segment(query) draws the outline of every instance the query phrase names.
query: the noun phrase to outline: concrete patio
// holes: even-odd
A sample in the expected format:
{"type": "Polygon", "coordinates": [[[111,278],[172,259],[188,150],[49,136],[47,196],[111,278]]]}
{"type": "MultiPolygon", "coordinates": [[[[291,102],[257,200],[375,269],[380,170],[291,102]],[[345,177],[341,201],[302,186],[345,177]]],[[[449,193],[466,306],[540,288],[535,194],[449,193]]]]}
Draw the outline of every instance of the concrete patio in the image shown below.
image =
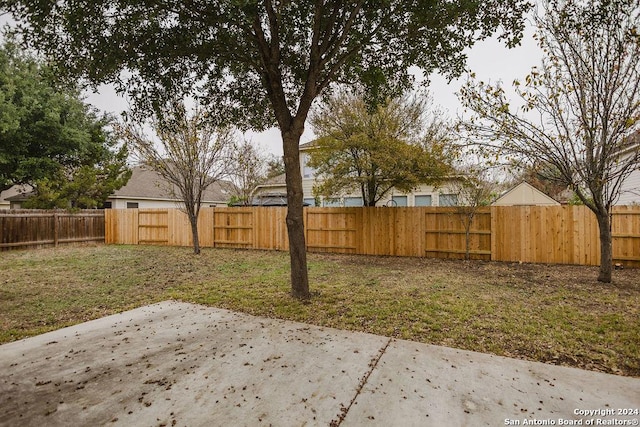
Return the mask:
{"type": "Polygon", "coordinates": [[[393,339],[385,337],[257,317],[214,308],[168,301],[0,346],[0,426],[171,426],[262,425],[285,426],[370,425],[375,426],[638,425],[640,414],[622,415],[617,410],[640,409],[640,380],[393,339]]]}

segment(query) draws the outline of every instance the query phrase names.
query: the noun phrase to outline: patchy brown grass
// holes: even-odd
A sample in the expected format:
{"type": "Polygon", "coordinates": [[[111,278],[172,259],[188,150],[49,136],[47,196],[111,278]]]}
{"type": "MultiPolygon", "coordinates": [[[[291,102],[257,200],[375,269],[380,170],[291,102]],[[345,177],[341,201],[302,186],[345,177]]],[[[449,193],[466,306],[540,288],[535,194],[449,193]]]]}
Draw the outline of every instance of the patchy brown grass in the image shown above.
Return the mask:
{"type": "Polygon", "coordinates": [[[597,268],[587,267],[452,261],[448,260],[309,254],[309,268],[313,299],[305,304],[289,296],[288,254],[280,252],[204,249],[201,255],[195,257],[188,248],[112,246],[84,247],[8,252],[0,254],[0,342],[7,342],[170,298],[240,311],[256,315],[299,321],[317,325],[367,332],[427,343],[612,373],[640,377],[640,270],[623,270],[614,272],[614,285],[596,282],[597,268]]]}

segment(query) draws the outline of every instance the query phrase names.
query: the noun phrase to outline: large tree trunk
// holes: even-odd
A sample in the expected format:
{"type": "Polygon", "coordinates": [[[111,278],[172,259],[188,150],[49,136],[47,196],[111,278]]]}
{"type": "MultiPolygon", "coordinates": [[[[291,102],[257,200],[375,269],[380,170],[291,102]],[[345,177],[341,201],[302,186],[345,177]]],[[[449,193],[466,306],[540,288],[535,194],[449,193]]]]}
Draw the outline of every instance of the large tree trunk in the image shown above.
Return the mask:
{"type": "Polygon", "coordinates": [[[304,128],[292,126],[291,130],[281,130],[283,145],[287,192],[287,215],[286,219],[289,243],[292,295],[299,299],[309,299],[310,295],[308,278],[303,213],[303,200],[302,177],[300,169],[299,142],[304,128]]]}
{"type": "Polygon", "coordinates": [[[612,252],[612,238],[610,218],[609,214],[606,210],[601,212],[595,212],[599,226],[601,259],[599,275],[597,280],[601,282],[608,283],[612,282],[612,269],[613,265],[612,252]]]}

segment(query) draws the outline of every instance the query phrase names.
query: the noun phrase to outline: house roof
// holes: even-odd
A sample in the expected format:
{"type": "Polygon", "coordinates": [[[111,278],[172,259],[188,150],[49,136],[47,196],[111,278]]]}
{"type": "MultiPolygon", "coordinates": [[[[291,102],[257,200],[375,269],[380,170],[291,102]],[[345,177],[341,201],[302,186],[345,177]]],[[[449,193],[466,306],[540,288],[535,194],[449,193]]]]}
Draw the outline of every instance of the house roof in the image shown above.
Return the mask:
{"type": "MultiPolygon", "coordinates": [[[[114,192],[109,198],[116,199],[120,198],[133,199],[137,198],[163,200],[178,200],[177,194],[179,193],[174,185],[170,184],[156,172],[144,166],[137,166],[132,168],[132,174],[127,184],[114,192]]],[[[227,190],[232,184],[226,181],[219,181],[210,186],[203,194],[203,202],[225,202],[230,198],[227,190]]]]}
{"type": "Polygon", "coordinates": [[[257,185],[253,191],[254,194],[262,189],[282,189],[286,194],[286,174],[281,174],[273,177],[261,184],[257,185]]]}
{"type": "Polygon", "coordinates": [[[313,147],[316,145],[317,139],[299,145],[299,149],[301,150],[305,150],[313,147]]]}
{"type": "Polygon", "coordinates": [[[26,185],[14,185],[10,188],[4,191],[0,192],[0,204],[6,201],[6,202],[26,200],[31,193],[33,189],[31,186],[24,184],[26,185]]]}
{"type": "Polygon", "coordinates": [[[284,174],[277,175],[273,177],[266,181],[262,184],[259,186],[276,186],[285,185],[286,183],[286,174],[282,173],[284,174]]]}
{"type": "Polygon", "coordinates": [[[629,137],[622,146],[620,150],[620,154],[622,157],[635,154],[637,155],[640,150],[640,130],[629,137]]]}
{"type": "Polygon", "coordinates": [[[507,191],[492,204],[495,206],[516,206],[520,205],[545,206],[556,206],[561,204],[555,200],[526,182],[521,182],[521,183],[507,191]]]}

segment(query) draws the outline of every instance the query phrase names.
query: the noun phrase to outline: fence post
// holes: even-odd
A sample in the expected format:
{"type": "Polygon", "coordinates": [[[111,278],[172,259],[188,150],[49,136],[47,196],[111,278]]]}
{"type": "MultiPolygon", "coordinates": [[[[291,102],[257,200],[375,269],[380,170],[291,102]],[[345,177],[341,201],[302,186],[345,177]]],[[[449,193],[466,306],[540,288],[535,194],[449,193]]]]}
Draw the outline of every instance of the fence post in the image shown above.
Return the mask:
{"type": "Polygon", "coordinates": [[[54,247],[57,247],[58,245],[59,236],[59,232],[58,219],[59,221],[58,213],[56,212],[53,213],[54,227],[54,247]]]}
{"type": "Polygon", "coordinates": [[[497,215],[499,207],[495,206],[490,206],[490,233],[491,231],[490,238],[490,261],[496,261],[498,257],[497,256],[497,215]]]}
{"type": "Polygon", "coordinates": [[[309,208],[307,207],[308,208],[303,208],[304,216],[303,215],[304,232],[305,246],[305,250],[308,251],[308,224],[309,224],[308,220],[309,212],[309,208]]]}

